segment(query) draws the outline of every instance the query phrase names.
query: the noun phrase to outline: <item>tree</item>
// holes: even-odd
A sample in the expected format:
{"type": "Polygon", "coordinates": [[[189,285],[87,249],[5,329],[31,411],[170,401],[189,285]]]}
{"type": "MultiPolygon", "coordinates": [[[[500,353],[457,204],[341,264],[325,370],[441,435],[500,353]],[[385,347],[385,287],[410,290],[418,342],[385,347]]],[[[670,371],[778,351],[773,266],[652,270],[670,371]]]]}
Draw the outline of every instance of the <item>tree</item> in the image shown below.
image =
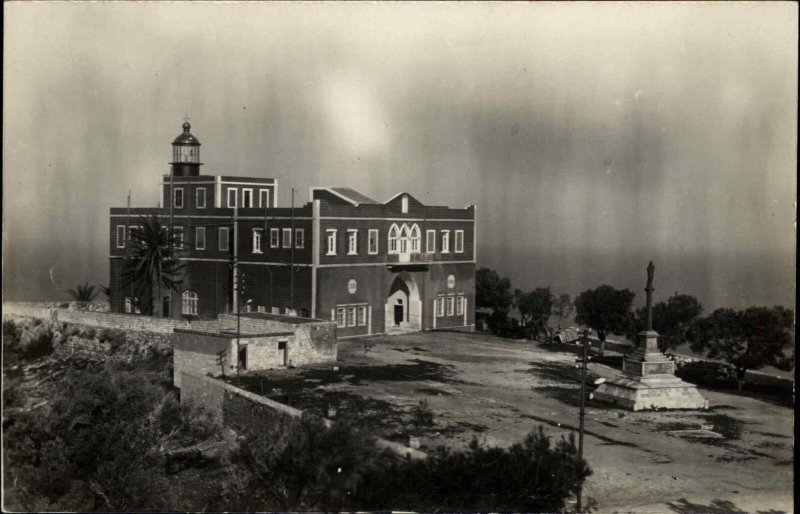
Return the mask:
{"type": "Polygon", "coordinates": [[[600,340],[600,350],[602,354],[607,332],[624,333],[632,328],[631,310],[635,293],[627,289],[618,290],[608,285],[603,285],[595,289],[582,292],[575,300],[576,322],[590,327],[596,331],[600,340]]]}
{"type": "MultiPolygon", "coordinates": [[[[662,351],[676,347],[686,341],[686,334],[690,326],[702,314],[703,306],[694,296],[676,293],[665,302],[658,302],[653,307],[653,329],[659,333],[659,346],[662,351]]],[[[636,310],[636,326],[638,332],[646,329],[646,306],[636,310]]]]}
{"type": "Polygon", "coordinates": [[[522,326],[531,326],[534,337],[541,333],[545,335],[545,342],[549,342],[551,334],[549,328],[548,321],[552,311],[555,299],[549,287],[541,287],[529,292],[525,292],[519,289],[515,290],[515,302],[520,313],[522,326]]]}
{"type": "Polygon", "coordinates": [[[182,273],[184,266],[178,259],[177,239],[170,232],[169,227],[163,225],[157,215],[147,218],[142,216],[140,226],[132,231],[131,236],[132,251],[126,258],[126,263],[123,274],[122,288],[133,287],[135,297],[140,299],[142,311],[146,314],[152,315],[155,302],[161,295],[162,287],[168,290],[177,290],[182,280],[182,273]]]}
{"type": "Polygon", "coordinates": [[[561,328],[562,322],[566,320],[574,310],[574,305],[569,294],[562,294],[555,298],[552,307],[552,314],[556,316],[558,320],[558,328],[561,328]]]}
{"type": "Polygon", "coordinates": [[[734,368],[739,388],[742,389],[746,372],[768,366],[773,366],[779,369],[792,370],[793,360],[785,355],[785,350],[794,346],[794,311],[779,306],[771,307],[751,307],[742,312],[727,308],[717,309],[707,317],[697,320],[688,331],[691,349],[697,352],[705,353],[709,358],[723,360],[734,368]]]}
{"type": "Polygon", "coordinates": [[[487,307],[497,311],[507,313],[513,299],[513,296],[509,279],[505,277],[501,278],[496,271],[485,268],[481,268],[477,270],[475,283],[476,293],[476,308],[487,307]]]}
{"type": "Polygon", "coordinates": [[[79,284],[75,289],[69,289],[68,292],[73,298],[76,302],[92,302],[96,298],[99,293],[96,289],[94,285],[90,285],[87,283],[83,284],[79,284]]]}

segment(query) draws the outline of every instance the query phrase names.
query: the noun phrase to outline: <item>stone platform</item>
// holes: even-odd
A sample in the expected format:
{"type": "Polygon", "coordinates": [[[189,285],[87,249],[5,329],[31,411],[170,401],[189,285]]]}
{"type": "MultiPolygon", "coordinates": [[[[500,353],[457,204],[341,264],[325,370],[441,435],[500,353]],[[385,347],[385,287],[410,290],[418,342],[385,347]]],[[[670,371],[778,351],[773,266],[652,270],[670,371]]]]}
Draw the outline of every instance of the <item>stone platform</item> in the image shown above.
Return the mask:
{"type": "Polygon", "coordinates": [[[697,387],[674,376],[674,363],[657,349],[658,333],[651,331],[640,333],[640,347],[623,360],[623,370],[620,375],[601,384],[593,393],[593,398],[599,401],[615,404],[634,411],[653,409],[708,409],[708,401],[697,391],[697,387]]]}

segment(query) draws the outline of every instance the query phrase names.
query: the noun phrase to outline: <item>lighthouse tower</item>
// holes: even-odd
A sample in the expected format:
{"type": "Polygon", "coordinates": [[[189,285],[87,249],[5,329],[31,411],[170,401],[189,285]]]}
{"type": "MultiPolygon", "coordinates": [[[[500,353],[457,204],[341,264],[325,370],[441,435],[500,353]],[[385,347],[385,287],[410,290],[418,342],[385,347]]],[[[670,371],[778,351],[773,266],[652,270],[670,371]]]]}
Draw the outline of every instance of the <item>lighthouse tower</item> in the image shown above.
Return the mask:
{"type": "Polygon", "coordinates": [[[173,156],[171,164],[173,167],[173,173],[175,177],[199,176],[199,169],[202,164],[200,161],[200,148],[201,144],[197,138],[190,132],[191,126],[187,120],[183,125],[183,132],[175,138],[172,144],[173,148],[173,156]]]}

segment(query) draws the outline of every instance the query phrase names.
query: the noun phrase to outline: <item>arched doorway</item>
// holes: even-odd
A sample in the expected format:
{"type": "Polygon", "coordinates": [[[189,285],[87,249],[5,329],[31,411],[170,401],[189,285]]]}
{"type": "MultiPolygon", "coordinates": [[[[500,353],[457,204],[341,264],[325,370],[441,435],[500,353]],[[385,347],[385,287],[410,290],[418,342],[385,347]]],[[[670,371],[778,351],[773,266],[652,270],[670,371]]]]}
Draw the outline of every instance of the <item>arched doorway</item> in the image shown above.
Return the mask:
{"type": "Polygon", "coordinates": [[[386,333],[408,332],[421,330],[422,312],[422,305],[418,288],[415,281],[406,271],[397,275],[391,285],[387,299],[385,314],[385,329],[386,333]]]}

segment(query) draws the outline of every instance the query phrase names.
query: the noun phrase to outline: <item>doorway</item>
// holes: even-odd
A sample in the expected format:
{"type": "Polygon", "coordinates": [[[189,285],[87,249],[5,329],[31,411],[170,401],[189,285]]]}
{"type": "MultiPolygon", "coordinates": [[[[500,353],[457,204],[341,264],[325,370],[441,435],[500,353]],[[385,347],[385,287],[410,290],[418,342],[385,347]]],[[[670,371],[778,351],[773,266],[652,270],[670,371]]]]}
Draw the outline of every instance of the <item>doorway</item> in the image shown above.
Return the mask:
{"type": "Polygon", "coordinates": [[[420,299],[420,293],[414,278],[408,272],[400,272],[394,279],[391,284],[386,301],[384,322],[387,333],[396,333],[422,330],[422,303],[420,299]]]}
{"type": "Polygon", "coordinates": [[[162,300],[162,317],[167,318],[171,317],[170,316],[170,297],[168,296],[164,296],[162,300]]]}
{"type": "Polygon", "coordinates": [[[239,348],[238,355],[238,366],[240,371],[243,371],[247,369],[247,344],[239,348]]]}
{"type": "Polygon", "coordinates": [[[394,322],[395,326],[399,326],[404,319],[404,310],[403,299],[397,298],[397,303],[394,307],[394,322]]]}
{"type": "Polygon", "coordinates": [[[279,341],[278,344],[279,358],[279,362],[281,366],[287,366],[288,362],[288,341],[279,341]]]}

